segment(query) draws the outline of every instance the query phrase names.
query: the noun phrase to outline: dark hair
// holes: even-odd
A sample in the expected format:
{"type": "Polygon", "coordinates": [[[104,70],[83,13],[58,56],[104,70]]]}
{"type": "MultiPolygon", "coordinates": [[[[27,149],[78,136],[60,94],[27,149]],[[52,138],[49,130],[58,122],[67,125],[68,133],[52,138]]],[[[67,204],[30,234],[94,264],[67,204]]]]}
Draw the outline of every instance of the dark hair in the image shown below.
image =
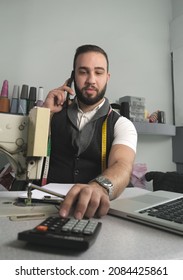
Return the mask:
{"type": "Polygon", "coordinates": [[[76,62],[77,57],[81,54],[83,53],[92,52],[97,52],[103,54],[106,59],[107,63],[107,72],[109,69],[109,64],[108,57],[105,51],[101,48],[95,45],[86,44],[88,45],[83,45],[77,48],[76,51],[74,58],[73,65],[73,70],[75,70],[76,62]]]}

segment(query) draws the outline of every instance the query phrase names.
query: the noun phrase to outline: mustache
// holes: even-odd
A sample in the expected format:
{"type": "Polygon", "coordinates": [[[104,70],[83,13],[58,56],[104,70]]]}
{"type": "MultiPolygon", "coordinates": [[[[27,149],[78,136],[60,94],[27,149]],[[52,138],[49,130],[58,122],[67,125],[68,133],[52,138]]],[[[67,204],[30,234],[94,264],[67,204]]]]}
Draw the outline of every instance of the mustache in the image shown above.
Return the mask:
{"type": "Polygon", "coordinates": [[[96,91],[98,91],[98,89],[94,86],[90,85],[86,85],[88,86],[83,87],[83,90],[92,89],[96,91]]]}

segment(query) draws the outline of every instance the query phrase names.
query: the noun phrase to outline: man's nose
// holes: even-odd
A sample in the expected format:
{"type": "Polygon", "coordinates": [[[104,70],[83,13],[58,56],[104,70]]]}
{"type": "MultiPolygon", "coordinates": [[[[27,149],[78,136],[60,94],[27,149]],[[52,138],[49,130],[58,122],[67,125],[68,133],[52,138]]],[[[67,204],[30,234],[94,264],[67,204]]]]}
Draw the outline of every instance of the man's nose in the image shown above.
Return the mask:
{"type": "Polygon", "coordinates": [[[87,79],[87,83],[91,84],[95,84],[96,82],[94,73],[89,73],[87,79]]]}

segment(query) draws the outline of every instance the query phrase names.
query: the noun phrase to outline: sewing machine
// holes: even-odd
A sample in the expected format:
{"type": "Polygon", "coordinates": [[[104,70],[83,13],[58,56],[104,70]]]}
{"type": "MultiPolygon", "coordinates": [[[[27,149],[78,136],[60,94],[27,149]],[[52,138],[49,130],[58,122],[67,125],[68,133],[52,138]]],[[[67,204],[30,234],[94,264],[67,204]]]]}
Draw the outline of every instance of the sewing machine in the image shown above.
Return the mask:
{"type": "Polygon", "coordinates": [[[31,180],[40,179],[42,170],[43,160],[46,155],[47,157],[47,148],[49,129],[50,114],[50,110],[46,108],[34,107],[30,112],[28,116],[10,114],[0,113],[0,153],[4,153],[12,167],[15,174],[16,180],[24,180],[30,182],[31,180]]]}
{"type": "Polygon", "coordinates": [[[30,112],[28,116],[0,113],[0,154],[2,153],[6,156],[8,161],[11,165],[16,179],[27,183],[27,190],[23,193],[27,193],[27,199],[23,202],[19,202],[19,192],[12,192],[6,191],[0,193],[0,217],[6,216],[12,219],[31,219],[43,217],[58,213],[58,210],[55,205],[43,203],[33,203],[31,200],[31,190],[36,188],[44,192],[49,192],[44,190],[44,188],[33,185],[32,181],[41,178],[43,163],[44,159],[47,155],[49,130],[50,116],[50,110],[46,108],[34,107],[30,112]]]}

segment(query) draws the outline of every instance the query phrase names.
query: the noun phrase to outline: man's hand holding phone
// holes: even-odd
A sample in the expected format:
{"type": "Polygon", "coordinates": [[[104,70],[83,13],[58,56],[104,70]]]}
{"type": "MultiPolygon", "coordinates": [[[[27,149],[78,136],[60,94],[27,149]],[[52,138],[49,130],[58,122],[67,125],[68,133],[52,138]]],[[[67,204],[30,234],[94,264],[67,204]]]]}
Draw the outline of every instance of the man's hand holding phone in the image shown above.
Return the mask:
{"type": "Polygon", "coordinates": [[[62,86],[57,88],[50,91],[47,96],[43,105],[43,107],[49,108],[51,112],[51,113],[55,113],[61,111],[64,103],[66,100],[66,95],[74,95],[74,92],[72,88],[71,87],[72,82],[70,77],[62,86]]]}

